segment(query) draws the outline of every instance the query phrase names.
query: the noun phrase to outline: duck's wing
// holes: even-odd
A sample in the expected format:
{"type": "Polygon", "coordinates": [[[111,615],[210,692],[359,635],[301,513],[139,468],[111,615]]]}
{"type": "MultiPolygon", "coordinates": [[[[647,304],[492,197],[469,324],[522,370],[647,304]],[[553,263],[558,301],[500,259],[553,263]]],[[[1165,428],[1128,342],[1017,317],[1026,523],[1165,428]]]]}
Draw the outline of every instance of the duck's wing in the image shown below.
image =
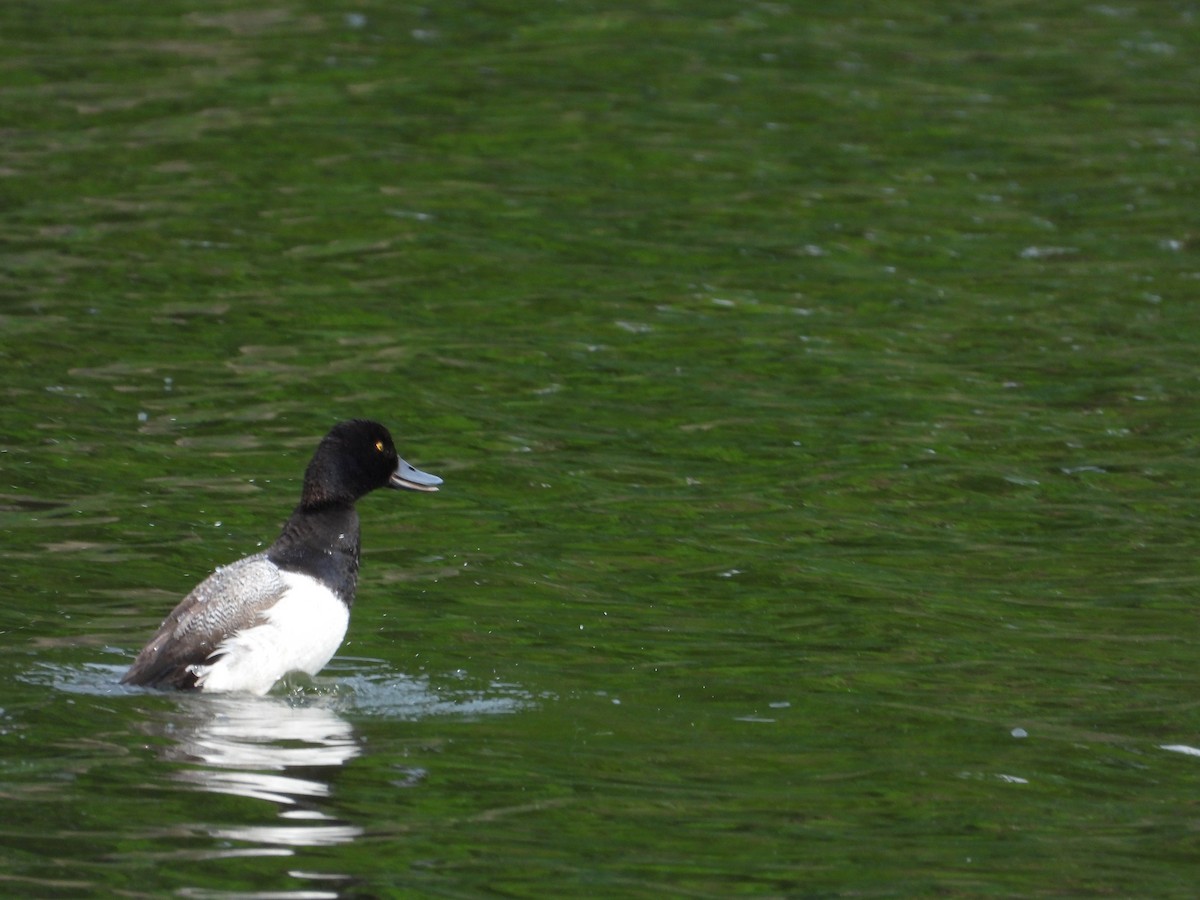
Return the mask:
{"type": "Polygon", "coordinates": [[[216,571],[189,593],[168,616],[122,678],[121,684],[169,688],[190,688],[195,686],[196,678],[190,667],[209,661],[224,639],[256,623],[262,614],[283,596],[286,586],[277,567],[263,553],[248,557],[216,571]]]}

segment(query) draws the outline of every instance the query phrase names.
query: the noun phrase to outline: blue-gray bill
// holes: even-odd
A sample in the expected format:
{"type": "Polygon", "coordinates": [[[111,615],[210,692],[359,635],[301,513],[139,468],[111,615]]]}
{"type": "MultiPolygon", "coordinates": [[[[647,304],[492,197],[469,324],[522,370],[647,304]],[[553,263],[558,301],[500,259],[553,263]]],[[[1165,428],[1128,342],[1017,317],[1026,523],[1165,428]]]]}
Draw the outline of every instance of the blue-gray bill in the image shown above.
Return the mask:
{"type": "Polygon", "coordinates": [[[443,480],[439,477],[419,470],[401,458],[397,467],[389,479],[388,486],[394,489],[406,489],[430,492],[436,491],[443,480]]]}

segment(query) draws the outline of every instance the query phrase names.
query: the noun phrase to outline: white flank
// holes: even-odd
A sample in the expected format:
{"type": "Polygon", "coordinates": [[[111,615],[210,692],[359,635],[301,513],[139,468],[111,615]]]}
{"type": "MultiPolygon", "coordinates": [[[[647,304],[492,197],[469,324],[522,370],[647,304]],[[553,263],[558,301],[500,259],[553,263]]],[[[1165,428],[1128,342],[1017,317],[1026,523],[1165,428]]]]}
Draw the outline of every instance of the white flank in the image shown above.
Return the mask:
{"type": "Polygon", "coordinates": [[[214,664],[193,666],[198,686],[207,692],[245,692],[264,695],[281,678],[291,672],[300,671],[314,676],[326,665],[340,646],[349,623],[349,609],[333,592],[311,576],[284,571],[279,573],[288,589],[277,603],[264,612],[261,623],[238,632],[223,641],[215,653],[223,654],[214,664]]]}

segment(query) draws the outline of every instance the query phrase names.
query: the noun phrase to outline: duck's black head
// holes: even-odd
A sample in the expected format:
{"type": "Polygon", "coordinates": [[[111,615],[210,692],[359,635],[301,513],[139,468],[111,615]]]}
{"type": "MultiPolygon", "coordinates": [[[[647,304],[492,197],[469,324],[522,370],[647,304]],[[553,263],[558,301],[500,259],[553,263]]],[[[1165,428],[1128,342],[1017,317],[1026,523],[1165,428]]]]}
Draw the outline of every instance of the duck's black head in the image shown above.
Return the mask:
{"type": "Polygon", "coordinates": [[[429,491],[436,491],[442,479],[416,469],[400,458],[388,430],[377,422],[359,419],[340,422],[323,438],[306,470],[301,505],[307,508],[333,503],[351,503],[377,488],[387,487],[429,491]]]}

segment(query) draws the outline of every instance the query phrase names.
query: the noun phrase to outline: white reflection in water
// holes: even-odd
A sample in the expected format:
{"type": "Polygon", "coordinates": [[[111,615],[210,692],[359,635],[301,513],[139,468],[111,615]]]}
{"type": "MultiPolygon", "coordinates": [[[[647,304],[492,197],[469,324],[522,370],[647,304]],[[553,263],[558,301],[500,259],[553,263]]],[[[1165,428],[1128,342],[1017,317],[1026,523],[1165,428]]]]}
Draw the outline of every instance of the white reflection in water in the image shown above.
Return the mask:
{"type": "MultiPolygon", "coordinates": [[[[203,848],[188,854],[197,859],[293,856],[299,848],[344,845],[363,835],[363,828],[335,818],[320,809],[333,791],[321,771],[332,772],[364,752],[354,728],[340,713],[413,722],[440,716],[464,718],[509,714],[532,706],[539,700],[517,685],[491,681],[483,690],[472,686],[466,672],[451,673],[434,682],[426,676],[413,678],[395,673],[381,661],[340,658],[329,667],[328,674],[288,693],[265,696],[177,694],[167,709],[145,709],[141,727],[161,742],[160,756],[179,767],[166,776],[192,789],[253,799],[275,805],[273,821],[187,825],[217,840],[241,845],[203,848]]],[[[173,696],[117,684],[125,666],[89,663],[75,666],[38,665],[21,677],[26,681],[51,685],[67,693],[100,696],[173,696]]],[[[191,887],[180,892],[187,897],[334,897],[338,894],[305,889],[267,894],[215,892],[191,887]]],[[[348,881],[347,874],[296,872],[288,874],[300,880],[348,881]]],[[[413,769],[390,785],[407,789],[424,781],[424,769],[413,769]]]]}
{"type": "Polygon", "coordinates": [[[351,725],[328,707],[293,703],[285,698],[236,695],[212,695],[196,698],[197,721],[185,723],[183,733],[175,733],[179,758],[194,758],[219,767],[280,770],[296,767],[340,766],[361,753],[351,725]]]}
{"type": "Polygon", "coordinates": [[[346,825],[331,825],[322,827],[295,828],[279,826],[251,826],[235,828],[215,828],[210,832],[214,837],[239,840],[271,845],[312,847],[321,846],[332,846],[349,842],[362,834],[362,829],[346,825]]]}
{"type": "Polygon", "coordinates": [[[1200,756],[1200,749],[1189,745],[1160,745],[1160,749],[1172,752],[1180,753],[1191,756],[1200,756]]]}
{"type": "MultiPolygon", "coordinates": [[[[209,792],[233,795],[272,802],[281,808],[276,815],[286,823],[208,826],[204,829],[214,838],[258,845],[259,855],[280,855],[281,848],[326,847],[351,842],[364,832],[360,827],[338,821],[311,806],[300,808],[297,804],[321,800],[331,795],[329,784],[313,777],[315,769],[336,769],[362,752],[351,724],[327,707],[294,702],[289,698],[234,695],[200,695],[180,707],[181,716],[165,730],[174,741],[163,753],[165,758],[193,764],[172,774],[175,780],[209,792]],[[304,769],[304,778],[286,773],[291,769],[304,769]]],[[[224,850],[211,852],[212,858],[227,855],[224,850]]],[[[246,856],[246,848],[233,852],[246,856]]]]}

